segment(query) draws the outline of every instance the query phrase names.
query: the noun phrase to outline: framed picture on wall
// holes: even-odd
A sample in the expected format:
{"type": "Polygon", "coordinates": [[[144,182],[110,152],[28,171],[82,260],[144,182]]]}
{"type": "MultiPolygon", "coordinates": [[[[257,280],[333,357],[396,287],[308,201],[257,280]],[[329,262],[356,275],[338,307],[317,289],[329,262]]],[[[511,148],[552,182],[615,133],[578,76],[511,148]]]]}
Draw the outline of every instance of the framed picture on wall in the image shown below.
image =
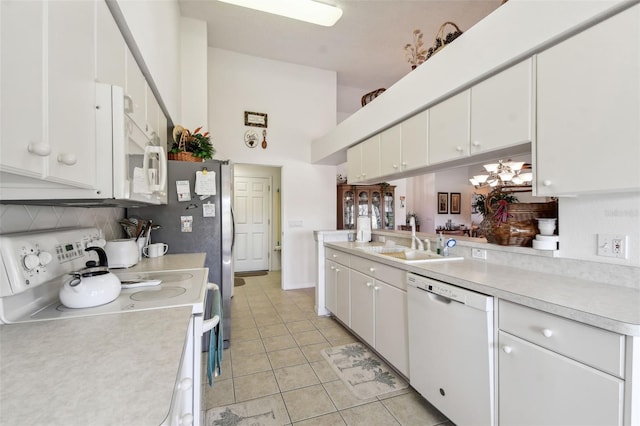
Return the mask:
{"type": "Polygon", "coordinates": [[[438,192],[437,196],[438,214],[447,214],[448,212],[448,193],[444,192],[438,192]]]}
{"type": "Polygon", "coordinates": [[[460,214],[461,212],[461,193],[451,193],[450,200],[450,213],[453,214],[460,214]]]}

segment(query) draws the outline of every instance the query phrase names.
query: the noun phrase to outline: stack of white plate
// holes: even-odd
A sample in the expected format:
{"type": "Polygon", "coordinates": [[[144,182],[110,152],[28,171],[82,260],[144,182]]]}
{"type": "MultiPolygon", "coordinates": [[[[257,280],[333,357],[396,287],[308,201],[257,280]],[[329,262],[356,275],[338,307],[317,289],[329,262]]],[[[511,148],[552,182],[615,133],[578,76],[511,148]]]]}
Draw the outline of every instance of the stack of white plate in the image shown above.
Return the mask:
{"type": "Polygon", "coordinates": [[[534,249],[545,250],[558,250],[559,235],[547,235],[537,234],[535,238],[532,242],[534,249]]]}

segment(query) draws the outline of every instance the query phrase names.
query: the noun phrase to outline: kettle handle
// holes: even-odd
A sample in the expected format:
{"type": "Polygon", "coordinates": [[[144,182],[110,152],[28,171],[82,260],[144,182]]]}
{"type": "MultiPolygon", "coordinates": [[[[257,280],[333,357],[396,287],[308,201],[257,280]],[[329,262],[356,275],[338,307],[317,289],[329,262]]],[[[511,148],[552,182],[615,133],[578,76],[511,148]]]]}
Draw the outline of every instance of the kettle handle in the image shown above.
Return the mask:
{"type": "Polygon", "coordinates": [[[94,251],[98,254],[99,264],[98,266],[104,267],[108,267],[108,262],[107,257],[105,252],[102,248],[94,246],[93,246],[85,248],[85,252],[94,251]]]}

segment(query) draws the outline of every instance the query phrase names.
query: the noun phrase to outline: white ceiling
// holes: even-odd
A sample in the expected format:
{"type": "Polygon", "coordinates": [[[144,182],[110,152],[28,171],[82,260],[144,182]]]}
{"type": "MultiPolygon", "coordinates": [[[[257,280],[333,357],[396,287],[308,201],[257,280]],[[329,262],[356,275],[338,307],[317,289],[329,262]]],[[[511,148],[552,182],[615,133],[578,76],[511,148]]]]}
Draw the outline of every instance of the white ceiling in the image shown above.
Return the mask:
{"type": "Polygon", "coordinates": [[[207,21],[209,46],[261,57],[324,69],[337,71],[338,85],[361,89],[363,93],[379,88],[388,88],[410,71],[410,65],[404,57],[404,46],[412,41],[413,29],[422,29],[426,47],[431,46],[441,24],[447,21],[454,21],[463,32],[500,6],[501,0],[322,0],[326,3],[336,4],[343,9],[343,16],[334,27],[323,27],[305,23],[212,0],[178,0],[182,16],[207,21]]]}

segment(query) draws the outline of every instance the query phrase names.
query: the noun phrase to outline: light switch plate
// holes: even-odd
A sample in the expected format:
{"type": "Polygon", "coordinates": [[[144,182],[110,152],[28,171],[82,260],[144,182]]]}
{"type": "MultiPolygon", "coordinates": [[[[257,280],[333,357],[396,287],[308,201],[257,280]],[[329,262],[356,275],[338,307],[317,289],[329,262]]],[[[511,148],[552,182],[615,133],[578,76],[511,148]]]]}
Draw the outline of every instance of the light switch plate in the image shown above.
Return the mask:
{"type": "Polygon", "coordinates": [[[627,235],[613,234],[597,234],[597,256],[611,257],[625,259],[627,258],[628,237],[627,235]]]}

